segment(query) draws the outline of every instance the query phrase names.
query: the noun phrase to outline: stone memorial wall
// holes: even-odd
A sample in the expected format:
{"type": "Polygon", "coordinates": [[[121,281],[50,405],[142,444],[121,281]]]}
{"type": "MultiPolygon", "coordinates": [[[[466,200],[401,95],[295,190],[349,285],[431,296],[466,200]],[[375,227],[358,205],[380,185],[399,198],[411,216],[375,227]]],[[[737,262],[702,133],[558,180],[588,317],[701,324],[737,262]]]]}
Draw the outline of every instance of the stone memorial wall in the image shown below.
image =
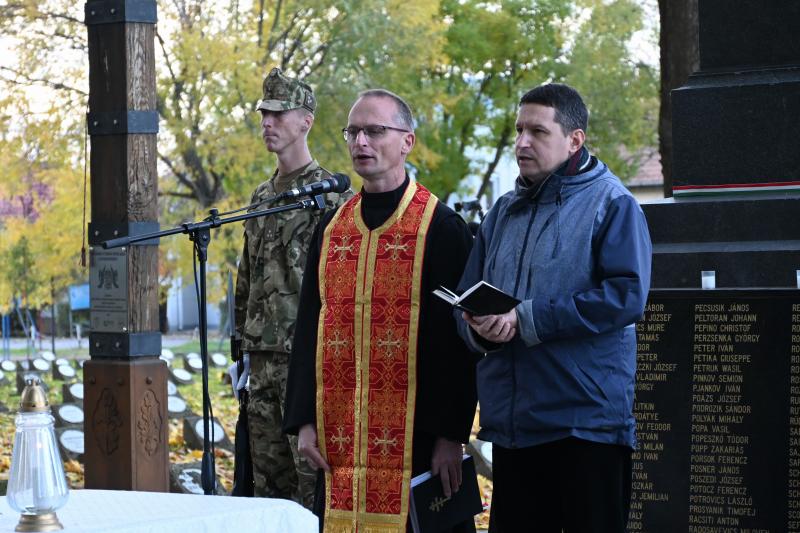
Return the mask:
{"type": "Polygon", "coordinates": [[[635,412],[637,420],[638,450],[633,454],[632,500],[628,531],[692,531],[710,533],[772,531],[800,531],[800,290],[677,290],[652,290],[644,318],[637,326],[638,355],[635,412]]]}

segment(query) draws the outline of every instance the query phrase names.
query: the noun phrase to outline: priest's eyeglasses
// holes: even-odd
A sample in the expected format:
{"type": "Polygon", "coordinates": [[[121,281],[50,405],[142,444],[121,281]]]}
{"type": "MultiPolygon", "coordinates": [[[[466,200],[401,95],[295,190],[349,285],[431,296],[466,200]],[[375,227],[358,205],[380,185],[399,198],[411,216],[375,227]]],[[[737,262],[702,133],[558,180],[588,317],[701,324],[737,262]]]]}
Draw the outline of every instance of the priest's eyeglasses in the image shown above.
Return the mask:
{"type": "Polygon", "coordinates": [[[387,130],[391,130],[405,132],[410,132],[409,130],[385,125],[368,125],[361,127],[353,126],[349,126],[342,129],[343,137],[346,142],[355,142],[356,139],[360,131],[363,131],[366,136],[371,139],[377,139],[384,136],[387,130]]]}

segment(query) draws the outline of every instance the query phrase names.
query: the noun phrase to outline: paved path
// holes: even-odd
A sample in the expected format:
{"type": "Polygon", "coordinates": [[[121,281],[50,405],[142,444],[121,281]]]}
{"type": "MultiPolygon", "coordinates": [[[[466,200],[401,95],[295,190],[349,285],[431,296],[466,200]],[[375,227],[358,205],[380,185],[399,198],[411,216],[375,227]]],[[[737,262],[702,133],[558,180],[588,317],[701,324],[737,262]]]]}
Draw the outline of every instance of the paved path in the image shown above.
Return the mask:
{"type": "MultiPolygon", "coordinates": [[[[55,339],[56,352],[60,349],[71,349],[88,348],[88,338],[85,337],[79,342],[75,337],[67,338],[60,337],[55,339]]],[[[174,347],[192,341],[192,337],[191,333],[182,333],[180,334],[172,334],[162,335],[162,347],[174,347]]],[[[39,351],[50,350],[52,345],[51,338],[44,336],[40,342],[37,340],[34,345],[35,351],[39,351]]],[[[10,339],[10,348],[13,350],[26,349],[26,339],[22,337],[15,337],[10,339]]],[[[215,351],[219,343],[219,338],[215,335],[211,335],[209,339],[209,352],[215,351]]]]}

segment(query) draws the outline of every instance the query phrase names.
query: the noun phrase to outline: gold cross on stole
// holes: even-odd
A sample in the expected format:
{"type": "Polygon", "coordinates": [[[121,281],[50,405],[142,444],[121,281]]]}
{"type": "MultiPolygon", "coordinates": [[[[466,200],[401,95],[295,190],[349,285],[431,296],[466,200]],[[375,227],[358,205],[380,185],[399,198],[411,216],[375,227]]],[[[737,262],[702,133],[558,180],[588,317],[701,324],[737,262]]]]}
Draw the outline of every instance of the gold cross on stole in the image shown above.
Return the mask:
{"type": "Polygon", "coordinates": [[[392,359],[394,356],[394,352],[401,347],[401,340],[394,338],[394,330],[388,329],[385,334],[384,338],[377,340],[376,344],[386,359],[392,359]]]}
{"type": "Polygon", "coordinates": [[[374,443],[377,446],[382,446],[381,455],[388,455],[388,451],[387,448],[389,445],[394,446],[396,445],[396,437],[389,439],[388,436],[388,428],[383,428],[383,438],[375,438],[374,443]]]}
{"type": "Polygon", "coordinates": [[[346,252],[353,252],[354,243],[348,244],[350,239],[350,235],[344,235],[342,238],[342,244],[333,246],[333,252],[339,254],[339,260],[342,261],[346,260],[346,252]]]}
{"type": "Polygon", "coordinates": [[[343,435],[343,427],[339,426],[337,429],[337,435],[331,438],[332,443],[338,446],[339,452],[342,452],[345,443],[350,443],[351,439],[349,435],[343,435]]]}
{"type": "Polygon", "coordinates": [[[408,243],[404,244],[400,244],[401,235],[395,233],[394,238],[394,243],[389,243],[385,244],[386,251],[391,251],[392,253],[391,255],[392,259],[398,259],[398,252],[401,250],[406,251],[408,247],[408,243]]]}
{"type": "Polygon", "coordinates": [[[333,354],[336,359],[340,358],[343,349],[349,346],[349,339],[340,337],[339,331],[334,331],[334,338],[330,339],[326,342],[327,346],[333,348],[333,354]]]}

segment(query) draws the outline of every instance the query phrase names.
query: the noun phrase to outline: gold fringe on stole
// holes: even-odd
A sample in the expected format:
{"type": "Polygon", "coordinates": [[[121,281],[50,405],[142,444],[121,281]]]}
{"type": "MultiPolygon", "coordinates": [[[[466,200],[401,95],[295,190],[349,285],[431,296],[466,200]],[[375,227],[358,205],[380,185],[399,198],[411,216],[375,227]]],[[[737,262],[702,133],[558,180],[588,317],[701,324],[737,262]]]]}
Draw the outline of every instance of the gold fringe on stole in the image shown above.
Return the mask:
{"type": "Polygon", "coordinates": [[[352,520],[340,519],[342,518],[337,519],[326,517],[324,525],[324,533],[356,533],[355,525],[352,520]]]}
{"type": "Polygon", "coordinates": [[[324,533],[403,533],[406,529],[404,525],[402,528],[397,525],[377,524],[360,524],[357,530],[352,521],[341,519],[330,520],[326,520],[324,527],[324,533]]]}
{"type": "Polygon", "coordinates": [[[364,524],[364,527],[359,529],[358,533],[402,533],[407,528],[396,526],[389,526],[385,524],[364,524]]]}

